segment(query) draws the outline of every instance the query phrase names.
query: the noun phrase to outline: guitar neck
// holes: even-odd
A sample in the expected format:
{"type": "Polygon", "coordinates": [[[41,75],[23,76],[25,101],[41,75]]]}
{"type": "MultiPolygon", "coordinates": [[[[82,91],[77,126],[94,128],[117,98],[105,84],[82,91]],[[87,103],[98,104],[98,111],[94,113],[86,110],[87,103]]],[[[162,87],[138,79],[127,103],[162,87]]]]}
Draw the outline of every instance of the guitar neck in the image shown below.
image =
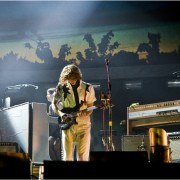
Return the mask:
{"type": "Polygon", "coordinates": [[[88,107],[88,108],[84,110],[89,111],[99,108],[97,106],[90,106],[92,107],[88,107]]]}
{"type": "Polygon", "coordinates": [[[89,107],[85,109],[81,110],[77,112],[73,112],[70,114],[74,117],[78,116],[77,115],[77,113],[85,111],[87,112],[98,108],[98,106],[92,106],[90,107],[89,107]]]}

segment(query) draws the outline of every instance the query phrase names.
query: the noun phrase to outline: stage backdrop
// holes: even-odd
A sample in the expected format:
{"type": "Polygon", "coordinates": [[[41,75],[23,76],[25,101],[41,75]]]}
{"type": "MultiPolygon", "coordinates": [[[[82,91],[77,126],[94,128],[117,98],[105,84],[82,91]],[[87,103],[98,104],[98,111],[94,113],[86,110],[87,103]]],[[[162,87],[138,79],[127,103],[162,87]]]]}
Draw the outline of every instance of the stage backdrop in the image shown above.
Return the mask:
{"type": "MultiPolygon", "coordinates": [[[[116,136],[117,149],[120,149],[121,135],[125,133],[124,126],[120,126],[120,122],[127,119],[127,114],[126,109],[133,103],[145,104],[180,99],[179,86],[180,88],[180,27],[179,8],[180,2],[176,1],[0,1],[0,87],[1,109],[3,106],[3,101],[5,97],[12,96],[11,102],[15,104],[23,103],[25,101],[47,103],[46,92],[48,88],[56,86],[61,69],[66,65],[72,63],[77,65],[82,69],[83,75],[83,79],[99,86],[97,97],[99,99],[99,92],[108,92],[108,75],[110,75],[113,107],[113,129],[118,132],[116,136]]],[[[93,115],[94,133],[94,141],[96,148],[102,150],[103,144],[98,132],[103,129],[102,111],[96,111],[93,115]]],[[[108,125],[109,116],[107,112],[105,121],[108,125]]]]}

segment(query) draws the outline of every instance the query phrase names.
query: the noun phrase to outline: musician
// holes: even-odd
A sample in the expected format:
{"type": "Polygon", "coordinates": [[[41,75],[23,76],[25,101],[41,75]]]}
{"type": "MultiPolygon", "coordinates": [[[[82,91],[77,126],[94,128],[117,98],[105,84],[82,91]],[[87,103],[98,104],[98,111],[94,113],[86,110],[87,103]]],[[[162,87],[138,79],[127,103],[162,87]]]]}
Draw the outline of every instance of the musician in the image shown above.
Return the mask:
{"type": "Polygon", "coordinates": [[[46,97],[48,101],[49,103],[50,101],[50,104],[48,110],[48,114],[51,116],[57,116],[56,113],[55,114],[52,108],[52,105],[53,95],[56,89],[57,88],[52,87],[54,88],[51,88],[47,89],[47,93],[46,97]]]}
{"type": "MultiPolygon", "coordinates": [[[[60,139],[61,141],[60,133],[60,129],[58,125],[53,123],[49,123],[49,140],[48,138],[49,142],[49,155],[52,161],[53,160],[61,160],[61,144],[59,143],[61,143],[60,139]]],[[[52,108],[52,105],[53,95],[56,89],[57,88],[50,88],[47,90],[47,94],[46,97],[48,101],[49,103],[50,101],[50,104],[48,110],[48,114],[49,116],[58,117],[55,113],[52,108]]]]}
{"type": "Polygon", "coordinates": [[[73,161],[75,146],[76,148],[76,161],[88,161],[89,159],[90,146],[91,136],[91,115],[94,110],[87,110],[87,108],[93,106],[96,99],[95,95],[95,91],[92,85],[83,81],[82,80],[82,74],[80,69],[74,64],[69,65],[65,66],[62,70],[60,74],[59,80],[53,100],[52,107],[55,113],[58,114],[61,119],[62,124],[68,122],[73,119],[76,122],[69,125],[66,129],[62,130],[62,137],[63,159],[65,161],[73,161]],[[76,114],[73,117],[72,114],[76,114]]]}

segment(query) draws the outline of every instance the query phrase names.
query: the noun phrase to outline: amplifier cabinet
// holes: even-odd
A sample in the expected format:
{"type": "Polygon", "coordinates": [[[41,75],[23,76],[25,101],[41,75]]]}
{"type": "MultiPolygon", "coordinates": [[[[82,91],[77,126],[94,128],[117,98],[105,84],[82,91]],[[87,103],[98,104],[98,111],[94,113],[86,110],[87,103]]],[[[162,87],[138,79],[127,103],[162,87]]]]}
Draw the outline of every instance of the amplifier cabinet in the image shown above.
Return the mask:
{"type": "Polygon", "coordinates": [[[23,152],[28,154],[33,163],[41,163],[45,160],[50,160],[49,151],[49,140],[48,142],[49,134],[49,120],[48,122],[49,117],[47,114],[47,104],[43,103],[39,103],[33,102],[31,103],[27,102],[22,104],[21,104],[0,110],[0,141],[3,142],[17,142],[19,147],[22,151],[23,152]]]}
{"type": "MultiPolygon", "coordinates": [[[[149,137],[148,135],[142,136],[144,135],[123,135],[121,139],[121,145],[122,151],[136,151],[140,150],[140,147],[142,144],[144,138],[144,145],[147,152],[148,150],[148,157],[150,161],[150,152],[149,137]]],[[[172,163],[180,163],[180,137],[179,135],[177,136],[169,136],[169,146],[171,150],[171,155],[172,163]]]]}
{"type": "Polygon", "coordinates": [[[169,145],[171,149],[171,154],[172,162],[180,163],[180,136],[171,136],[173,137],[169,136],[169,145]]]}
{"type": "Polygon", "coordinates": [[[0,142],[0,152],[13,152],[14,153],[19,152],[18,144],[15,142],[0,142]]]}
{"type": "Polygon", "coordinates": [[[150,159],[150,153],[149,136],[147,135],[123,135],[121,138],[121,147],[122,151],[147,151],[148,153],[148,159],[150,159]]]}

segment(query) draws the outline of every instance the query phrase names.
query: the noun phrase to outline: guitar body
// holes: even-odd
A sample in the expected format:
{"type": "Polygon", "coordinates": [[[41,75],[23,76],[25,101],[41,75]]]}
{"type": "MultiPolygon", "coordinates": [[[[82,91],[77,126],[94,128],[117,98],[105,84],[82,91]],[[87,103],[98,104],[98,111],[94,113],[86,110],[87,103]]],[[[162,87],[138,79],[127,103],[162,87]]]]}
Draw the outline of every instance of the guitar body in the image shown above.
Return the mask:
{"type": "Polygon", "coordinates": [[[73,124],[77,124],[76,120],[77,119],[73,117],[69,117],[64,121],[61,120],[61,117],[58,118],[60,128],[62,129],[60,130],[66,130],[70,128],[73,124]]]}
{"type": "Polygon", "coordinates": [[[72,108],[72,109],[69,108],[68,110],[67,108],[62,112],[66,113],[67,118],[64,120],[63,121],[59,115],[59,118],[58,119],[59,125],[62,130],[66,130],[70,128],[73,124],[79,124],[76,121],[77,113],[81,112],[82,111],[90,111],[95,109],[99,109],[97,108],[101,109],[102,107],[104,110],[107,105],[103,104],[99,105],[97,105],[89,107],[86,109],[79,111],[73,111],[76,110],[72,108]],[[68,112],[72,111],[71,112],[71,113],[68,112]]]}

